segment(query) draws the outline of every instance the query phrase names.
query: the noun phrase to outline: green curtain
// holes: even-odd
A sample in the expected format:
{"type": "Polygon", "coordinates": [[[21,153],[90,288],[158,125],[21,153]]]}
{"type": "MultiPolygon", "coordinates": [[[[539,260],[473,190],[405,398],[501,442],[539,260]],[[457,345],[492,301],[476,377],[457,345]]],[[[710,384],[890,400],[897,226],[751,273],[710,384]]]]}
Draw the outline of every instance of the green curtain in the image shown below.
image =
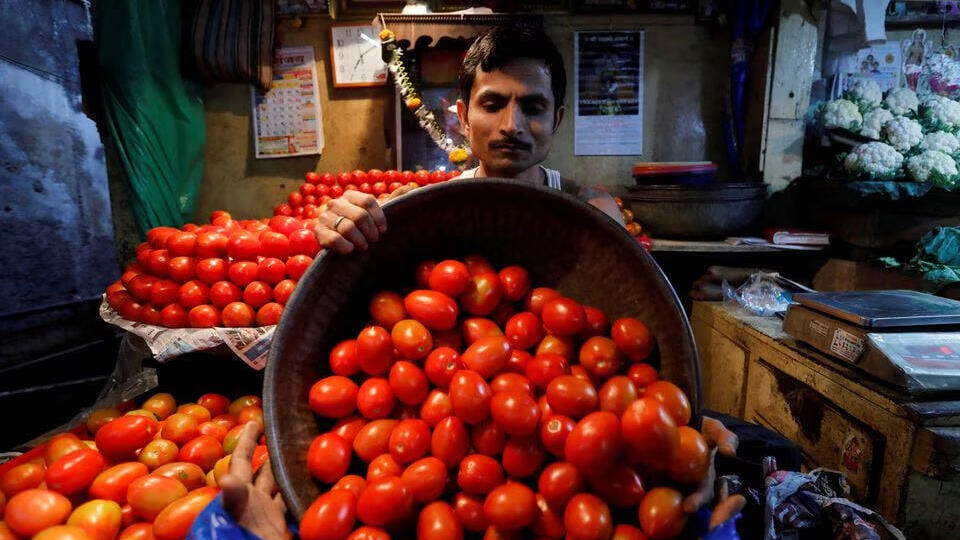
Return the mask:
{"type": "Polygon", "coordinates": [[[99,56],[105,119],[131,190],[133,210],[141,234],[158,225],[181,226],[193,217],[197,193],[202,180],[205,133],[202,87],[198,82],[184,78],[181,68],[182,0],[101,0],[96,3],[99,56]]]}

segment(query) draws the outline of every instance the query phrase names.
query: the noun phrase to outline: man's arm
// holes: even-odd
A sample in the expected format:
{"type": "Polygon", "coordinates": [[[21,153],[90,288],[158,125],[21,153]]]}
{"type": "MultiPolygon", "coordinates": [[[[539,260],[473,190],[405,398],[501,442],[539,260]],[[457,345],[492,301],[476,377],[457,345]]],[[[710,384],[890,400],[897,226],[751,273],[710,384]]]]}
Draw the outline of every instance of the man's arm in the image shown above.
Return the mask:
{"type": "Polygon", "coordinates": [[[578,193],[580,199],[597,208],[613,219],[623,227],[626,227],[621,211],[611,195],[602,189],[588,186],[580,186],[578,193]]]}

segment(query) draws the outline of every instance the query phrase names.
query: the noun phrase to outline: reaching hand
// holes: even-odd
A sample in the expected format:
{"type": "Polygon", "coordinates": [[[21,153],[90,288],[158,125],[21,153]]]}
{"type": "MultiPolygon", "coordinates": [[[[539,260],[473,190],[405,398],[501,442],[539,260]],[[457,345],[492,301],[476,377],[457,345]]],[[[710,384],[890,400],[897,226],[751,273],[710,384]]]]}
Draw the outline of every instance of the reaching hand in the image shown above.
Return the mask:
{"type": "MultiPolygon", "coordinates": [[[[353,190],[346,192],[340,197],[329,202],[325,211],[320,215],[317,226],[314,232],[321,247],[328,248],[337,253],[344,254],[358,250],[363,251],[379,239],[379,235],[387,230],[386,219],[375,196],[353,190]]],[[[408,186],[403,186],[391,193],[390,198],[394,198],[409,192],[412,188],[408,186]]]]}
{"type": "Polygon", "coordinates": [[[245,425],[230,460],[229,473],[221,478],[219,484],[222,490],[224,507],[240,525],[265,540],[289,540],[292,536],[287,528],[285,520],[286,507],[280,494],[273,495],[275,484],[269,459],[265,462],[254,481],[251,462],[260,426],[254,422],[250,422],[245,425]]]}
{"type": "MultiPolygon", "coordinates": [[[[719,421],[708,417],[703,417],[702,421],[701,432],[711,451],[711,460],[709,472],[697,491],[687,496],[684,502],[684,510],[689,513],[694,513],[703,506],[711,503],[713,499],[716,474],[714,464],[714,457],[717,452],[726,456],[735,456],[739,438],[719,421]]],[[[746,502],[742,496],[736,495],[721,501],[714,510],[711,519],[711,528],[724,522],[742,509],[746,502]]]]}

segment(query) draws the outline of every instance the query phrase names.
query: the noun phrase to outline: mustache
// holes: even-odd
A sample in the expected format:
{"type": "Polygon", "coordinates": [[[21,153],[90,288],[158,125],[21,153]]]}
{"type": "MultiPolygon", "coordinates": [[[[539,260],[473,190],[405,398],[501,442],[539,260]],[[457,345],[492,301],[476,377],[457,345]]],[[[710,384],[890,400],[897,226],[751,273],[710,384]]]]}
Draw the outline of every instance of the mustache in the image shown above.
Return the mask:
{"type": "Polygon", "coordinates": [[[489,146],[494,149],[503,148],[514,148],[522,150],[528,150],[532,149],[532,144],[513,138],[509,138],[505,139],[490,142],[489,146]]]}

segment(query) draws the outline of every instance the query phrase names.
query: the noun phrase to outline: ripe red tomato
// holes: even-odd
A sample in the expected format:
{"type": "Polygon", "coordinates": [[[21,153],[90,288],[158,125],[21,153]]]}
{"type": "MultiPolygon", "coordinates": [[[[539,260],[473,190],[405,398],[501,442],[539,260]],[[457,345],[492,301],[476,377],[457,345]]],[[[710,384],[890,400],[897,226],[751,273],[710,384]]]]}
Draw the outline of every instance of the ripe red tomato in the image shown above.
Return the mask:
{"type": "Polygon", "coordinates": [[[149,254],[146,263],[146,269],[152,274],[157,277],[162,278],[167,276],[168,267],[170,255],[166,249],[154,249],[149,254]]]}
{"type": "Polygon", "coordinates": [[[336,482],[345,475],[350,465],[351,451],[350,445],[340,436],[332,433],[326,433],[315,438],[310,445],[307,452],[307,467],[312,477],[324,483],[331,484],[336,482]]]}
{"type": "Polygon", "coordinates": [[[321,249],[313,229],[299,229],[290,233],[289,238],[288,254],[292,256],[300,255],[312,258],[321,249]]]}
{"type": "Polygon", "coordinates": [[[633,402],[622,415],[622,434],[624,442],[629,451],[628,456],[634,461],[651,467],[662,468],[671,462],[679,446],[679,436],[676,424],[669,412],[661,403],[651,397],[643,397],[633,402]]]}
{"type": "Polygon", "coordinates": [[[573,496],[584,489],[584,477],[576,467],[566,461],[557,461],[545,467],[538,478],[538,489],[548,504],[555,509],[562,510],[573,496]]]}
{"type": "Polygon", "coordinates": [[[455,372],[461,369],[463,366],[459,356],[455,350],[449,347],[439,347],[431,351],[424,363],[424,371],[426,376],[433,385],[444,389],[448,388],[450,382],[455,372]]]}
{"type": "MultiPolygon", "coordinates": [[[[198,466],[192,463],[180,462],[175,462],[160,467],[153,471],[150,476],[171,479],[180,483],[189,491],[201,488],[206,485],[204,471],[198,466]]],[[[128,501],[129,499],[129,489],[128,491],[128,501]]]]}
{"type": "Polygon", "coordinates": [[[525,374],[526,370],[526,367],[532,359],[532,357],[528,352],[518,349],[512,349],[510,357],[504,370],[512,373],[525,374]]]}
{"type": "Polygon", "coordinates": [[[628,377],[619,375],[608,379],[599,392],[599,404],[600,410],[611,412],[619,416],[626,410],[633,401],[637,399],[637,392],[635,387],[628,377]]]}
{"type": "Polygon", "coordinates": [[[404,307],[403,298],[397,293],[390,291],[381,291],[373,296],[370,302],[369,309],[371,316],[376,324],[382,326],[387,329],[392,329],[395,324],[403,320],[408,318],[404,307]]]}
{"type": "Polygon", "coordinates": [[[324,185],[328,186],[332,186],[336,184],[336,178],[333,174],[329,173],[323,173],[320,177],[320,182],[324,185]]]}
{"type": "Polygon", "coordinates": [[[552,380],[566,373],[568,369],[567,361],[561,356],[554,354],[539,354],[527,363],[525,370],[525,375],[538,391],[544,391],[552,380]]]}
{"type": "Polygon", "coordinates": [[[162,325],[171,328],[182,328],[187,326],[188,322],[188,312],[183,306],[176,304],[171,304],[162,309],[160,313],[162,325]]]}
{"type": "Polygon", "coordinates": [[[371,482],[383,478],[394,476],[400,476],[403,470],[402,467],[391,454],[381,454],[375,458],[369,463],[367,471],[366,482],[371,482]]]}
{"type": "Polygon", "coordinates": [[[217,460],[226,455],[221,442],[211,436],[201,435],[184,444],[180,451],[178,457],[179,461],[195,464],[205,471],[212,469],[217,460]]]}
{"type": "Polygon", "coordinates": [[[417,540],[455,540],[463,538],[463,527],[460,522],[453,507],[443,501],[436,501],[424,506],[419,515],[417,525],[417,540]]]}
{"type": "Polygon", "coordinates": [[[345,475],[336,482],[331,489],[332,490],[342,489],[350,491],[356,496],[358,497],[366,487],[367,483],[363,477],[356,475],[345,475]]]}
{"type": "Polygon", "coordinates": [[[258,308],[255,320],[258,326],[265,326],[278,324],[284,310],[284,308],[281,304],[274,302],[269,302],[258,308]]]}
{"type": "Polygon", "coordinates": [[[127,493],[127,499],[128,503],[140,517],[149,521],[153,521],[161,511],[174,501],[187,495],[187,490],[183,483],[175,479],[154,474],[141,477],[130,483],[127,493]]]}
{"type": "Polygon", "coordinates": [[[161,432],[161,437],[178,445],[183,445],[195,437],[199,434],[199,422],[192,416],[182,413],[175,413],[168,417],[162,425],[161,432]]]}
{"type": "Polygon", "coordinates": [[[336,198],[342,196],[345,191],[343,187],[340,184],[331,186],[330,195],[331,197],[336,198]]]}
{"type": "Polygon", "coordinates": [[[284,279],[287,274],[285,265],[280,259],[269,257],[261,260],[258,264],[258,271],[257,276],[259,281],[264,282],[270,285],[275,285],[284,279]]]}
{"type": "Polygon", "coordinates": [[[194,257],[179,256],[171,258],[168,264],[168,276],[177,283],[183,283],[188,281],[194,277],[197,262],[194,257]]]}
{"type": "Polygon", "coordinates": [[[487,259],[477,254],[472,254],[464,257],[464,262],[472,276],[489,273],[496,273],[495,269],[487,259]]]}
{"type": "Polygon", "coordinates": [[[544,450],[536,436],[529,437],[511,437],[503,448],[502,462],[504,470],[511,478],[525,478],[533,476],[543,465],[546,455],[544,450]]]}
{"type": "Polygon", "coordinates": [[[533,396],[533,387],[529,380],[524,376],[517,373],[507,372],[496,376],[490,383],[491,389],[494,394],[509,391],[518,391],[533,396]]]}
{"type": "Polygon", "coordinates": [[[370,375],[380,375],[386,373],[393,361],[393,345],[390,335],[384,328],[377,326],[370,326],[361,331],[356,340],[356,354],[359,365],[362,371],[370,375]]]}
{"type": "Polygon", "coordinates": [[[388,380],[381,377],[371,377],[366,380],[360,385],[357,395],[357,409],[365,418],[372,419],[384,418],[390,415],[395,405],[395,398],[389,384],[388,380]]]}
{"type": "Polygon", "coordinates": [[[209,305],[200,305],[194,307],[189,310],[188,315],[189,325],[194,328],[208,328],[218,326],[220,322],[220,312],[216,307],[209,305]]]}
{"type": "Polygon", "coordinates": [[[286,305],[295,288],[296,284],[293,280],[285,279],[279,282],[274,286],[273,293],[273,297],[278,304],[286,305]]]}
{"type": "Polygon", "coordinates": [[[529,273],[523,268],[519,266],[509,266],[502,269],[498,275],[504,290],[504,297],[511,302],[515,302],[523,299],[527,294],[531,285],[529,273]]]}
{"type": "Polygon", "coordinates": [[[195,269],[195,273],[198,280],[208,285],[221,281],[227,278],[228,270],[227,263],[222,258],[207,258],[199,261],[195,269]]]}
{"type": "Polygon", "coordinates": [[[484,379],[475,372],[467,370],[461,370],[454,374],[449,386],[449,395],[451,404],[456,415],[462,419],[465,423],[472,424],[478,423],[486,419],[489,413],[490,403],[492,396],[492,391],[484,379]]]}
{"type": "Polygon", "coordinates": [[[430,428],[422,419],[404,419],[394,428],[390,435],[388,445],[391,455],[401,464],[408,464],[424,456],[429,449],[431,438],[430,428]]]}
{"type": "Polygon", "coordinates": [[[689,423],[691,412],[689,400],[682,390],[673,384],[667,381],[660,380],[652,383],[644,387],[644,397],[650,397],[661,403],[667,410],[678,426],[683,426],[689,423]]]}
{"type": "Polygon", "coordinates": [[[577,335],[583,330],[586,320],[586,316],[582,306],[577,302],[568,298],[558,298],[547,301],[543,306],[541,314],[543,325],[546,331],[557,336],[565,337],[577,335]]]}
{"type": "Polygon", "coordinates": [[[95,450],[87,448],[76,450],[60,458],[48,467],[45,474],[45,479],[48,489],[67,495],[73,495],[86,490],[100,472],[104,469],[105,461],[102,455],[95,450]]]}
{"type": "Polygon", "coordinates": [[[402,357],[414,360],[424,358],[433,349],[433,342],[432,337],[429,331],[423,324],[416,320],[412,319],[407,319],[398,322],[394,325],[391,334],[391,338],[393,345],[402,357]]]}
{"type": "Polygon", "coordinates": [[[653,350],[655,343],[647,326],[639,320],[634,318],[621,318],[614,321],[611,330],[611,336],[613,340],[629,360],[639,362],[645,360],[653,350]]]}
{"type": "Polygon", "coordinates": [[[566,440],[576,423],[570,418],[564,415],[543,413],[540,428],[540,439],[545,449],[554,455],[561,458],[564,456],[566,440]]]}
{"type": "Polygon", "coordinates": [[[691,485],[699,485],[707,475],[710,464],[710,451],[702,435],[692,428],[685,426],[678,427],[679,444],[677,450],[668,466],[670,477],[681,483],[691,485]]]}
{"type": "Polygon", "coordinates": [[[511,317],[508,321],[505,327],[505,334],[511,346],[516,349],[528,349],[539,343],[543,336],[541,323],[538,317],[530,312],[521,312],[511,317]]]}
{"type": "Polygon", "coordinates": [[[649,491],[641,503],[638,510],[639,521],[644,533],[648,535],[651,540],[668,540],[680,536],[685,528],[687,517],[683,509],[683,497],[681,493],[673,489],[664,487],[658,487],[649,491]]]}
{"type": "Polygon", "coordinates": [[[562,298],[562,295],[554,289],[546,287],[539,287],[531,290],[525,301],[525,310],[533,313],[539,317],[545,304],[549,301],[555,299],[562,298]]]}
{"type": "Polygon", "coordinates": [[[250,306],[242,302],[231,302],[224,307],[221,314],[222,322],[225,327],[251,327],[254,321],[254,311],[250,306]]]}
{"type": "Polygon", "coordinates": [[[574,341],[570,338],[561,337],[548,334],[543,338],[535,351],[536,356],[547,354],[555,354],[560,356],[568,362],[572,362],[576,351],[574,341]]]}
{"type": "Polygon", "coordinates": [[[331,351],[329,358],[329,364],[331,369],[334,374],[344,376],[350,376],[359,372],[360,368],[356,353],[356,340],[350,339],[338,343],[331,351]]]}
{"type": "Polygon", "coordinates": [[[584,337],[590,337],[594,336],[605,335],[609,326],[609,321],[604,313],[599,309],[589,306],[583,306],[586,317],[586,321],[583,334],[584,337]]]}
{"type": "Polygon", "coordinates": [[[443,492],[446,486],[447,476],[447,467],[440,459],[431,456],[422,458],[410,464],[400,475],[410,492],[415,503],[420,504],[437,499],[443,492]]]}
{"type": "Polygon", "coordinates": [[[226,412],[230,404],[229,399],[222,395],[214,393],[208,393],[200,396],[197,401],[197,404],[205,408],[210,412],[211,416],[218,416],[226,412]]]}
{"type": "Polygon", "coordinates": [[[390,477],[371,482],[357,500],[357,517],[366,524],[376,526],[388,525],[399,521],[410,515],[413,509],[413,498],[403,479],[396,477],[390,477]]]}
{"type": "Polygon", "coordinates": [[[461,296],[460,301],[465,311],[473,315],[485,316],[493,312],[503,297],[503,289],[497,274],[492,272],[472,275],[467,288],[461,296]]]}
{"type": "Polygon", "coordinates": [[[564,449],[564,455],[567,460],[582,471],[597,474],[605,472],[615,465],[621,448],[621,432],[620,422],[616,415],[609,412],[601,411],[589,414],[577,423],[566,439],[564,449]]]}
{"type": "Polygon", "coordinates": [[[483,500],[462,492],[456,495],[453,500],[455,513],[459,522],[463,525],[464,529],[471,532],[480,532],[485,530],[488,525],[483,510],[483,500]]]}
{"type": "Polygon", "coordinates": [[[595,493],[615,507],[628,508],[635,507],[640,504],[645,494],[641,478],[631,466],[625,463],[619,463],[613,468],[604,474],[588,476],[590,486],[595,493]]]}
{"type": "Polygon", "coordinates": [[[419,405],[427,396],[429,389],[429,384],[426,374],[415,364],[405,361],[397,361],[390,369],[388,381],[395,397],[403,404],[412,406],[419,405]]]}
{"type": "Polygon", "coordinates": [[[95,438],[97,448],[105,457],[113,461],[120,461],[127,460],[133,457],[135,451],[146,445],[154,436],[158,429],[156,421],[146,417],[137,415],[120,417],[106,424],[97,431],[95,438]]]}
{"type": "Polygon", "coordinates": [[[454,328],[457,319],[458,309],[456,302],[448,296],[440,292],[429,290],[417,290],[406,296],[404,300],[404,304],[407,314],[422,323],[431,330],[445,331],[454,328]]]}
{"type": "Polygon", "coordinates": [[[243,301],[254,308],[259,308],[272,300],[272,288],[269,284],[262,281],[254,281],[246,285],[243,291],[243,301]]]}
{"type": "Polygon", "coordinates": [[[225,413],[212,418],[211,422],[223,427],[228,430],[232,429],[233,427],[237,426],[238,422],[236,416],[228,413],[225,413]]]}
{"type": "Polygon", "coordinates": [[[146,465],[149,469],[155,469],[160,466],[174,462],[177,460],[179,449],[173,442],[165,439],[153,439],[139,452],[138,461],[142,464],[146,465]]]}
{"type": "Polygon", "coordinates": [[[594,336],[585,341],[581,347],[579,353],[580,364],[597,380],[603,380],[620,371],[622,364],[622,356],[613,340],[602,336],[594,336]]]}
{"type": "Polygon", "coordinates": [[[573,375],[562,375],[553,379],[549,384],[546,390],[547,400],[553,412],[575,418],[582,417],[597,409],[598,400],[597,392],[591,383],[573,375]]]}
{"type": "Polygon", "coordinates": [[[227,246],[229,239],[226,235],[215,231],[208,231],[197,234],[194,254],[198,259],[215,258],[221,258],[227,255],[227,246]]]}
{"type": "Polygon", "coordinates": [[[222,308],[231,303],[240,301],[242,297],[241,289],[236,285],[228,281],[218,281],[211,286],[209,291],[210,303],[217,308],[222,308]]]}
{"type": "Polygon", "coordinates": [[[166,248],[170,257],[187,256],[193,256],[197,237],[196,233],[179,231],[172,234],[168,237],[164,247],[166,248]]]}
{"type": "Polygon", "coordinates": [[[102,500],[91,500],[79,506],[72,512],[67,521],[67,526],[76,527],[87,534],[91,540],[114,540],[121,528],[122,522],[121,506],[114,501],[102,500]]]}
{"type": "Polygon", "coordinates": [[[484,514],[489,524],[499,530],[506,531],[519,530],[531,524],[538,513],[535,494],[529,487],[517,482],[509,482],[497,487],[488,494],[484,502],[484,514]]]}
{"type": "Polygon", "coordinates": [[[356,453],[363,461],[368,462],[380,455],[388,452],[389,436],[399,421],[394,419],[376,419],[364,425],[357,434],[353,442],[353,448],[356,453]]]}
{"type": "Polygon", "coordinates": [[[147,240],[153,249],[160,249],[165,248],[167,239],[173,234],[174,234],[180,231],[173,227],[159,226],[161,227],[155,227],[147,232],[147,240]]]}
{"type": "Polygon", "coordinates": [[[128,462],[116,465],[105,470],[96,476],[89,488],[89,494],[92,498],[110,500],[122,505],[127,503],[127,488],[133,481],[149,473],[147,466],[138,462],[128,462]]]}
{"type": "MultiPolygon", "coordinates": [[[[86,425],[89,432],[93,435],[105,424],[122,415],[118,409],[114,408],[101,408],[91,412],[86,421],[86,425]]],[[[73,447],[71,445],[70,450],[79,449],[79,446],[73,447]]],[[[2,480],[0,480],[0,491],[2,491],[2,480]]],[[[74,435],[73,439],[79,442],[74,435]]],[[[62,457],[65,453],[57,457],[62,457]]]]}
{"type": "Polygon", "coordinates": [[[502,336],[489,336],[479,339],[467,348],[461,358],[464,365],[484,378],[492,377],[504,369],[509,359],[511,350],[509,342],[502,336]]]}
{"type": "Polygon", "coordinates": [[[179,290],[180,284],[174,281],[166,279],[155,281],[150,290],[150,303],[159,308],[164,307],[177,301],[179,294],[179,290]]]}
{"type": "Polygon", "coordinates": [[[344,418],[353,414],[356,409],[359,388],[355,382],[344,376],[334,375],[318,380],[311,388],[309,392],[309,403],[313,412],[319,416],[329,418],[344,418]]]}
{"type": "Polygon", "coordinates": [[[530,527],[531,532],[541,538],[548,538],[559,539],[564,537],[565,530],[563,520],[562,512],[552,509],[548,504],[542,495],[538,493],[536,496],[537,512],[533,522],[530,527]]]}
{"type": "Polygon", "coordinates": [[[534,398],[528,392],[513,390],[509,390],[493,394],[490,404],[490,413],[495,423],[503,429],[507,434],[515,436],[527,436],[533,434],[537,430],[540,418],[540,411],[534,398]]]}
{"type": "Polygon", "coordinates": [[[499,462],[494,458],[480,454],[471,454],[464,458],[460,464],[457,479],[458,486],[465,492],[477,495],[485,495],[503,483],[503,470],[499,462]]]}
{"type": "Polygon", "coordinates": [[[434,428],[431,436],[430,451],[431,455],[439,459],[448,467],[455,467],[468,453],[470,446],[470,438],[465,424],[458,418],[454,416],[449,416],[440,421],[434,428]]]}
{"type": "Polygon", "coordinates": [[[4,521],[11,531],[17,535],[28,538],[47,528],[64,523],[71,512],[72,505],[68,499],[62,495],[53,491],[40,489],[28,489],[18,493],[10,498],[5,508],[4,521]]]}
{"type": "Polygon", "coordinates": [[[227,252],[230,258],[236,261],[255,261],[260,252],[261,247],[259,238],[255,235],[247,231],[239,231],[230,235],[228,239],[227,252]]]}
{"type": "Polygon", "coordinates": [[[293,208],[287,203],[280,203],[274,207],[273,212],[274,216],[281,216],[288,217],[293,215],[293,208]]]}
{"type": "Polygon", "coordinates": [[[229,429],[218,423],[211,421],[202,423],[197,427],[200,434],[212,436],[222,443],[229,429]]]}
{"type": "Polygon", "coordinates": [[[51,438],[46,444],[44,451],[44,463],[48,466],[74,451],[88,448],[74,433],[61,433],[51,438]]]}
{"type": "Polygon", "coordinates": [[[156,540],[181,540],[185,538],[196,518],[203,510],[217,495],[219,488],[205,487],[193,491],[184,497],[171,503],[153,520],[153,532],[156,540]]]}
{"type": "Polygon", "coordinates": [[[462,332],[464,340],[470,346],[480,339],[486,337],[502,337],[504,334],[498,325],[490,319],[477,317],[473,317],[463,321],[462,325],[462,332]]]}
{"type": "Polygon", "coordinates": [[[574,496],[567,505],[564,511],[564,521],[566,536],[569,540],[608,540],[612,534],[613,527],[610,509],[604,501],[595,495],[585,493],[581,493],[574,496]]]}
{"type": "Polygon", "coordinates": [[[184,307],[191,308],[209,302],[209,286],[198,280],[187,281],[187,282],[180,286],[178,294],[178,304],[184,307]]]}
{"type": "Polygon", "coordinates": [[[466,265],[459,261],[453,260],[445,260],[436,264],[430,272],[428,278],[428,284],[430,288],[451,297],[456,297],[465,292],[469,283],[471,277],[466,265]]]}
{"type": "Polygon", "coordinates": [[[454,414],[453,407],[449,395],[445,392],[439,389],[435,389],[430,392],[420,408],[420,418],[432,427],[437,425],[443,419],[454,414]]]}
{"type": "Polygon", "coordinates": [[[658,374],[654,368],[648,364],[642,363],[632,363],[628,369],[627,374],[628,377],[638,390],[644,388],[659,379],[658,374]]]}

